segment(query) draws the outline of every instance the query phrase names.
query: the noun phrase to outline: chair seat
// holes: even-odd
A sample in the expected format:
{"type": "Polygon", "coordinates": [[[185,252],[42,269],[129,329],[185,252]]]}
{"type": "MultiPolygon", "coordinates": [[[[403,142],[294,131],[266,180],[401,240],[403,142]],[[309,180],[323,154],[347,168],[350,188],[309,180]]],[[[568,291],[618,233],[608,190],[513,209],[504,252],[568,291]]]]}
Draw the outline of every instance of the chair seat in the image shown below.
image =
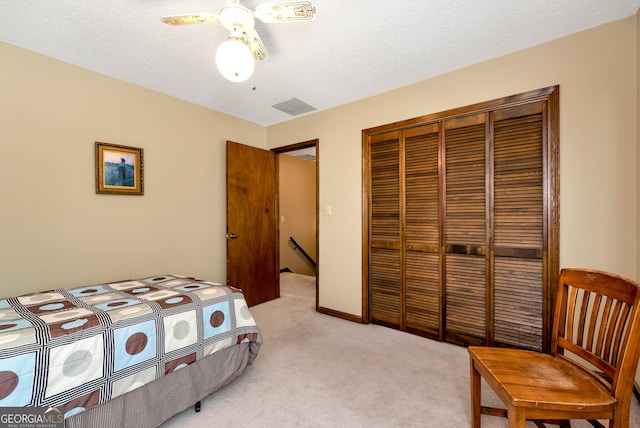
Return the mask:
{"type": "Polygon", "coordinates": [[[578,409],[588,412],[605,412],[612,411],[616,404],[616,399],[612,397],[606,387],[587,371],[563,359],[538,352],[516,349],[470,346],[468,350],[475,368],[498,394],[505,403],[517,407],[531,409],[557,411],[574,411],[578,409]]]}

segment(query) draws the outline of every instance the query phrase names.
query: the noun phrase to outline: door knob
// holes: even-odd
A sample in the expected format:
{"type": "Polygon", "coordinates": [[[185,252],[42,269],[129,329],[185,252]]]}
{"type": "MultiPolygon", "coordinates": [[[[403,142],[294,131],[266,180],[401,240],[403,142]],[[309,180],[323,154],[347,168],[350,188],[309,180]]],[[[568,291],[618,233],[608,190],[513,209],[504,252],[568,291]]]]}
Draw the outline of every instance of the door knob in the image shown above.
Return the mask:
{"type": "Polygon", "coordinates": [[[227,239],[236,239],[237,237],[238,236],[234,233],[230,233],[232,234],[227,233],[226,236],[227,239]]]}

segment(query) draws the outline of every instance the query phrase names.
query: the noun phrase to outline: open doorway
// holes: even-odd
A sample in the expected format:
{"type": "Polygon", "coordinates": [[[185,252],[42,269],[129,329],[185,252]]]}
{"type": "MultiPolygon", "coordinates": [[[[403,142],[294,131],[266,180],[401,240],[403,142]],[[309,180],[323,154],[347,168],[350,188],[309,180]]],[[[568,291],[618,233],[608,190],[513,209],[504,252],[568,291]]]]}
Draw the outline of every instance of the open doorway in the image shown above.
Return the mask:
{"type": "Polygon", "coordinates": [[[278,148],[272,150],[277,153],[278,199],[279,220],[278,224],[279,234],[279,252],[281,279],[287,275],[293,277],[298,281],[305,283],[315,283],[315,305],[318,309],[318,217],[318,202],[319,140],[313,140],[278,148]]]}

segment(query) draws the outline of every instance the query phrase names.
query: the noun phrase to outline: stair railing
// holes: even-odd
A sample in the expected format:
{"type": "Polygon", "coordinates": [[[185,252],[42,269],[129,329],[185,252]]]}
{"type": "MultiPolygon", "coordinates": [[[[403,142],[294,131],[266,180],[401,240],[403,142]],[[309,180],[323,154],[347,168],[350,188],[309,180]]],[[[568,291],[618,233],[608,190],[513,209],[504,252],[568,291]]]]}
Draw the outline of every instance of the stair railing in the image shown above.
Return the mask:
{"type": "Polygon", "coordinates": [[[303,256],[313,265],[314,269],[316,269],[316,263],[309,255],[292,236],[288,239],[290,240],[294,246],[294,252],[297,248],[303,256]]]}

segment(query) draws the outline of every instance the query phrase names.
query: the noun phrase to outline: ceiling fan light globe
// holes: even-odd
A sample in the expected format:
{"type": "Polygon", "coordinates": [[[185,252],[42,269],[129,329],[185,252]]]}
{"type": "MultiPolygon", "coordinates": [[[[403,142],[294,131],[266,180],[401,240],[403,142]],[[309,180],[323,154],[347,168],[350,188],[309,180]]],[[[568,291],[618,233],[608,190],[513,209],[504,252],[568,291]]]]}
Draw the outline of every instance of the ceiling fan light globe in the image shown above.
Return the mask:
{"type": "Polygon", "coordinates": [[[253,73],[255,66],[254,58],[248,46],[239,40],[230,38],[219,46],[216,52],[216,65],[220,73],[227,79],[233,82],[245,82],[253,73]]]}

